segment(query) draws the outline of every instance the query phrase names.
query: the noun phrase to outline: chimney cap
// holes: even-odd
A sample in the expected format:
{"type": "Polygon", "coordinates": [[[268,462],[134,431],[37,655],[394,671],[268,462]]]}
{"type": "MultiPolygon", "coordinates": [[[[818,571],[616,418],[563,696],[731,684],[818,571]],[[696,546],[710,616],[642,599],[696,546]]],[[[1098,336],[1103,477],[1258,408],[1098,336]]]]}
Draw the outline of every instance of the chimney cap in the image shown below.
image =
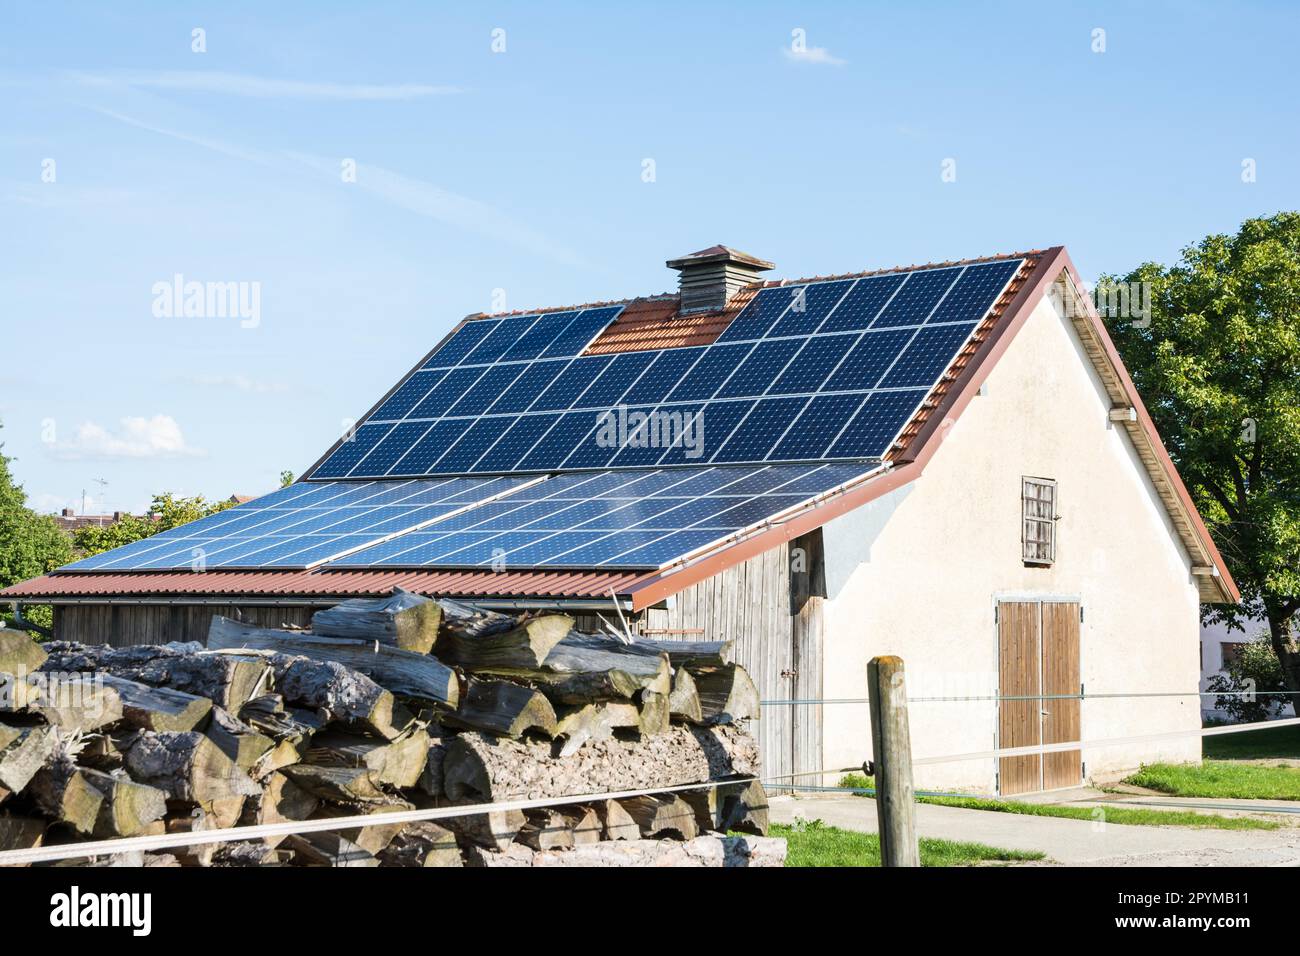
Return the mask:
{"type": "Polygon", "coordinates": [[[666,262],[667,267],[677,270],[681,270],[688,267],[724,262],[732,262],[744,265],[755,271],[767,271],[775,268],[775,264],[721,244],[709,247],[666,262]]]}

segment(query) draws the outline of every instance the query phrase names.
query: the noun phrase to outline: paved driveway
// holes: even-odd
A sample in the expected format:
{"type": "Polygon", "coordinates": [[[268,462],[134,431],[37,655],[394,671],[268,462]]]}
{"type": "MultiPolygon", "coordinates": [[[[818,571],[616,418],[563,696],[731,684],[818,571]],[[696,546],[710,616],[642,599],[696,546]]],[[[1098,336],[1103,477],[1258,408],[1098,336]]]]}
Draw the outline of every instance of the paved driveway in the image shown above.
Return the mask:
{"type": "MultiPolygon", "coordinates": [[[[921,836],[982,843],[1000,848],[1043,851],[1053,863],[1077,866],[1300,866],[1300,827],[1284,826],[1276,831],[1243,831],[1125,825],[917,804],[917,827],[921,836]]],[[[822,819],[827,825],[864,832],[877,832],[875,800],[857,797],[801,798],[772,796],[771,815],[773,822],[789,823],[799,819],[822,819]]]]}

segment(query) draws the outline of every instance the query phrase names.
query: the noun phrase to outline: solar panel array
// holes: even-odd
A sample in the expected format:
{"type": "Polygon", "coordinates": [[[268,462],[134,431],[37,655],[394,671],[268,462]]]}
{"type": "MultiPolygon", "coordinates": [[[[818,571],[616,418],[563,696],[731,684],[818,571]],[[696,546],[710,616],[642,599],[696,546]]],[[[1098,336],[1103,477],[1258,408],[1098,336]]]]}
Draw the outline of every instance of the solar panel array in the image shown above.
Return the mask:
{"type": "Polygon", "coordinates": [[[723,543],[871,472],[1023,264],[1017,259],[763,288],[711,345],[588,356],[581,354],[622,310],[616,306],[469,321],[456,331],[302,481],[254,501],[67,566],[68,571],[281,568],[595,568],[652,570],[723,543]]]}
{"type": "Polygon", "coordinates": [[[330,567],[475,568],[655,568],[762,522],[864,474],[870,468],[859,463],[689,469],[625,470],[563,474],[519,490],[503,498],[332,562],[330,567]]]}
{"type": "Polygon", "coordinates": [[[1000,296],[1023,262],[1015,259],[762,289],[713,345],[587,356],[579,353],[618,312],[618,307],[469,322],[414,372],[308,478],[367,478],[821,460],[879,459],[1000,296]]]}
{"type": "Polygon", "coordinates": [[[528,483],[527,477],[437,479],[433,480],[297,483],[257,499],[136,542],[72,563],[62,571],[99,571],[231,568],[304,568],[452,514],[528,483]]]}

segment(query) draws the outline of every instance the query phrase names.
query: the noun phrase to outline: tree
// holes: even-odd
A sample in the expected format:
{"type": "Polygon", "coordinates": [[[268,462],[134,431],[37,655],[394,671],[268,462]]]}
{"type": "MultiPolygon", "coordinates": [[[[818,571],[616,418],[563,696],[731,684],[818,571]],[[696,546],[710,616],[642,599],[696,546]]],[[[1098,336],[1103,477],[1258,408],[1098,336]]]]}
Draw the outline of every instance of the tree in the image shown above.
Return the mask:
{"type": "Polygon", "coordinates": [[[73,540],[77,550],[87,556],[116,548],[224,510],[234,505],[233,500],[209,502],[202,496],[178,497],[171,494],[154,495],[150,507],[144,516],[126,515],[111,524],[82,526],[74,532],[73,540]]]}
{"type": "MultiPolygon", "coordinates": [[[[37,514],[26,506],[26,494],[14,479],[10,466],[12,458],[3,454],[3,443],[0,443],[0,588],[39,576],[73,559],[74,555],[70,541],[51,516],[37,514]]],[[[39,623],[48,623],[48,614],[33,616],[39,623]]]]}
{"type": "Polygon", "coordinates": [[[1300,606],[1300,212],[1284,212],[1271,217],[1247,220],[1235,235],[1212,235],[1185,250],[1176,266],[1143,263],[1120,281],[1150,283],[1151,310],[1148,322],[1115,316],[1107,325],[1166,445],[1242,593],[1243,605],[1209,607],[1204,616],[1239,628],[1247,617],[1264,617],[1288,690],[1300,691],[1300,640],[1295,619],[1300,606]]]}
{"type": "Polygon", "coordinates": [[[295,482],[295,477],[292,471],[285,470],[280,473],[280,488],[287,487],[295,482]]]}

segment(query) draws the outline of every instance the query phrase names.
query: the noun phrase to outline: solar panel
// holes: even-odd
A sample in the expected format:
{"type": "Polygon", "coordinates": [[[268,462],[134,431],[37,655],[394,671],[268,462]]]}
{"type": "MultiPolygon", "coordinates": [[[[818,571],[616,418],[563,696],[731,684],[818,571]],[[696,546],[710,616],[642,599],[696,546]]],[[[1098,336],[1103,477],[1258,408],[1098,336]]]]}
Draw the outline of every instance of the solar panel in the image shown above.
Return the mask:
{"type": "Polygon", "coordinates": [[[634,470],[563,474],[516,491],[498,500],[332,561],[329,567],[490,567],[501,570],[511,567],[610,567],[651,569],[767,520],[862,475],[869,469],[861,464],[766,465],[675,470],[634,470]]]}
{"type": "Polygon", "coordinates": [[[524,485],[530,480],[522,476],[387,481],[298,483],[258,499],[116,549],[74,562],[65,571],[102,571],[231,568],[304,568],[428,523],[524,485]]]}
{"type": "Polygon", "coordinates": [[[577,354],[617,315],[620,307],[476,320],[461,327],[308,477],[312,479],[406,478],[468,474],[883,457],[902,426],[959,353],[1024,261],[1014,259],[762,288],[712,345],[585,356],[577,354]],[[652,418],[704,427],[704,442],[659,429],[650,445],[639,443],[640,431],[622,428],[612,443],[601,438],[611,413],[621,422],[652,418]]]}

